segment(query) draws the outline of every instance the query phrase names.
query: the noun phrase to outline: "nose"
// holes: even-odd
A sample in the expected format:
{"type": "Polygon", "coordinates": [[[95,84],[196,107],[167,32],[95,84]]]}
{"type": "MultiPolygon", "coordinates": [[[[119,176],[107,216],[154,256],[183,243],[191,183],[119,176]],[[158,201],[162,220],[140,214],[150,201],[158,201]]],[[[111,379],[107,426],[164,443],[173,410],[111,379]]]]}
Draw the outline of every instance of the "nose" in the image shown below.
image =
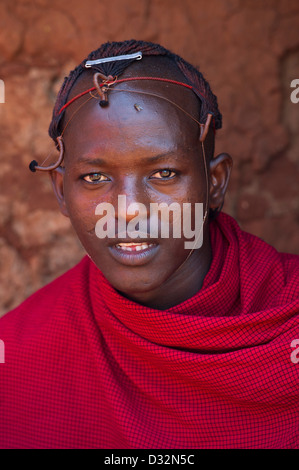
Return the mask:
{"type": "Polygon", "coordinates": [[[121,184],[117,185],[116,192],[114,196],[115,217],[120,227],[128,226],[133,219],[137,222],[136,216],[138,216],[139,224],[142,224],[142,231],[147,230],[147,222],[149,215],[149,198],[144,185],[140,179],[133,177],[124,177],[121,184]]]}

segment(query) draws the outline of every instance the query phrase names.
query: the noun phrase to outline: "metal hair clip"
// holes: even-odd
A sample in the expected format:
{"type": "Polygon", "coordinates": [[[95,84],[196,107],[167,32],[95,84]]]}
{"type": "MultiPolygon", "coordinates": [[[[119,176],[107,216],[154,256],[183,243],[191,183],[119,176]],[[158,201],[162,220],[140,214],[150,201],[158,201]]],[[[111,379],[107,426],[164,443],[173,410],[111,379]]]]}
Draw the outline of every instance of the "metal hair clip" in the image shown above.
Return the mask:
{"type": "Polygon", "coordinates": [[[86,61],[85,66],[85,68],[89,68],[95,65],[103,63],[116,61],[125,60],[135,59],[138,60],[142,59],[142,52],[138,52],[136,53],[130,54],[104,58],[101,59],[91,60],[86,61]]]}

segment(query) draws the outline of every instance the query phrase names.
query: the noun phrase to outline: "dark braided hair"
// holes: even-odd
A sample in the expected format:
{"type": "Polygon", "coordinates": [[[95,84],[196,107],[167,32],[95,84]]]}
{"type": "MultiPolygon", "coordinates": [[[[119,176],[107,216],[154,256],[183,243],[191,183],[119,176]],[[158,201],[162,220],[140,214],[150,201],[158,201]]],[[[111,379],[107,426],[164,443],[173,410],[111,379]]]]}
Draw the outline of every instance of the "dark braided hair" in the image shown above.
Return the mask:
{"type": "MultiPolygon", "coordinates": [[[[208,83],[197,69],[179,56],[171,52],[158,44],[143,41],[129,40],[121,42],[107,42],[94,51],[89,54],[87,58],[83,61],[65,78],[57,97],[53,112],[52,120],[49,129],[49,136],[57,143],[57,137],[61,135],[60,125],[64,112],[58,113],[66,103],[71,90],[79,76],[86,71],[85,64],[86,60],[91,60],[135,53],[141,51],[144,56],[164,56],[170,58],[186,78],[186,83],[192,86],[201,103],[199,121],[205,124],[208,113],[212,113],[215,130],[221,128],[222,124],[222,117],[218,108],[217,98],[212,92],[208,83]]],[[[108,62],[94,66],[94,69],[106,76],[110,75],[119,77],[124,71],[135,59],[122,61],[108,62]]]]}

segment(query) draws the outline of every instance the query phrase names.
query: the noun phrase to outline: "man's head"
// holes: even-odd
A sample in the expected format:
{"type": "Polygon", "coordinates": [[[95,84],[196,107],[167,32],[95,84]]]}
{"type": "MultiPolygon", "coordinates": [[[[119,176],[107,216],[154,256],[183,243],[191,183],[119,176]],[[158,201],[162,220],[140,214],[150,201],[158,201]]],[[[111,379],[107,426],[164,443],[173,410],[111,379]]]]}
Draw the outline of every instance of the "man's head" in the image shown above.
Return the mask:
{"type": "Polygon", "coordinates": [[[64,167],[50,173],[62,213],[70,218],[78,236],[89,255],[113,286],[125,295],[141,303],[159,308],[166,308],[191,296],[199,289],[210,264],[211,255],[207,218],[202,229],[203,243],[201,247],[191,251],[185,249],[186,233],[182,229],[180,237],[173,236],[174,227],[178,222],[182,228],[182,211],[179,219],[172,212],[169,217],[170,233],[169,239],[161,237],[161,226],[158,234],[154,237],[134,239],[120,234],[120,227],[127,227],[137,214],[134,210],[130,213],[127,209],[138,206],[145,208],[146,230],[149,236],[152,218],[151,209],[154,205],[191,207],[189,216],[190,228],[196,225],[196,204],[201,203],[204,209],[216,209],[222,205],[230,171],[231,160],[227,153],[214,157],[214,131],[221,127],[221,118],[215,97],[201,74],[189,64],[160,46],[142,42],[130,41],[123,43],[108,43],[90,55],[89,60],[142,52],[143,58],[139,61],[111,61],[97,66],[96,70],[84,69],[84,63],[75,69],[65,81],[57,100],[49,132],[53,140],[63,135],[64,157],[64,167]],[[97,208],[100,203],[112,208],[110,219],[115,221],[115,238],[101,238],[97,236],[96,227],[100,218],[97,214],[97,208]],[[92,87],[95,72],[119,81],[108,89],[108,107],[99,106],[100,98],[95,91],[85,94],[92,87]],[[199,140],[209,114],[213,117],[204,144],[199,140]],[[150,78],[161,78],[168,81],[149,80],[150,78]],[[123,197],[124,204],[119,205],[119,196],[123,197]],[[61,114],[61,108],[70,102],[61,114]],[[185,87],[176,83],[183,83],[190,87],[185,87]]]}

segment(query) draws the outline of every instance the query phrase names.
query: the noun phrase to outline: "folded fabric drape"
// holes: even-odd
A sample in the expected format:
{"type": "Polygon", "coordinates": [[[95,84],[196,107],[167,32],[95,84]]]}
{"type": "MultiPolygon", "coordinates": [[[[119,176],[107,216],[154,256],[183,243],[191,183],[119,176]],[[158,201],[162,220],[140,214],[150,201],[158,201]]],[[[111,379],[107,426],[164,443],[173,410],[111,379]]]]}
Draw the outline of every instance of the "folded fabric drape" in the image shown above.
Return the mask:
{"type": "Polygon", "coordinates": [[[33,295],[17,308],[0,319],[0,337],[5,343],[5,364],[0,364],[0,448],[145,448],[149,449],[246,448],[299,448],[299,362],[292,360],[292,341],[299,337],[299,256],[280,253],[260,239],[243,231],[230,216],[222,213],[209,225],[213,256],[212,263],[201,290],[190,299],[167,310],[157,310],[145,307],[124,297],[112,287],[99,270],[87,256],[75,267],[33,295]]]}

